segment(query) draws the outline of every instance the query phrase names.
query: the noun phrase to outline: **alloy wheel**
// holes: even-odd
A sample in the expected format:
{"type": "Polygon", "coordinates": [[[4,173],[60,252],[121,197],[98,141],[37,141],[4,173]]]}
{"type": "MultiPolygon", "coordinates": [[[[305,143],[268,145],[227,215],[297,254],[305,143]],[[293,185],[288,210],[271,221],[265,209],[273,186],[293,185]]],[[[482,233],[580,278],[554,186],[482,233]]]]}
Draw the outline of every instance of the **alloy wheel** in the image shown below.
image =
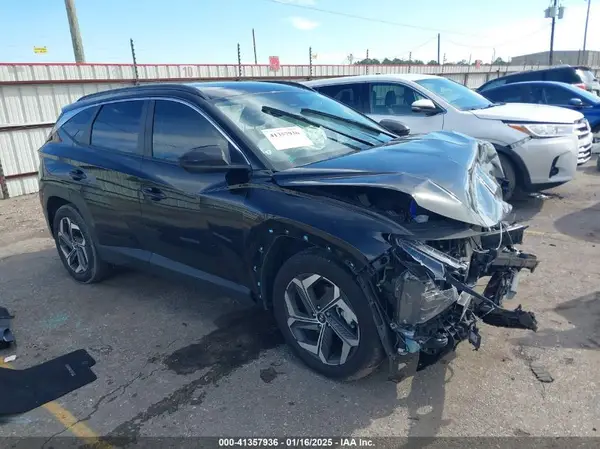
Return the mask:
{"type": "Polygon", "coordinates": [[[79,226],[67,217],[63,217],[60,221],[57,234],[59,247],[65,258],[67,266],[75,273],[78,274],[87,271],[89,265],[88,248],[86,240],[79,226]]]}
{"type": "Polygon", "coordinates": [[[357,318],[340,288],[330,280],[317,274],[303,274],[295,277],[290,281],[285,291],[285,303],[287,315],[287,324],[293,336],[301,348],[328,365],[343,365],[354,353],[359,345],[360,337],[360,330],[357,318]]]}

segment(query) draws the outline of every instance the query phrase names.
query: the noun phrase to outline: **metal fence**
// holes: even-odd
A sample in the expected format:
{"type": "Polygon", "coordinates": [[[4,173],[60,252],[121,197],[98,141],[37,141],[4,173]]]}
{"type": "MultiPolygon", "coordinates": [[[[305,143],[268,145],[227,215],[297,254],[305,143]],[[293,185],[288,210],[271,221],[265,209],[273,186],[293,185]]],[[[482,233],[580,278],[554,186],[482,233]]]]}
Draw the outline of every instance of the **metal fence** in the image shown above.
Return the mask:
{"type": "Polygon", "coordinates": [[[38,188],[37,175],[38,157],[37,150],[44,142],[50,129],[64,106],[87,94],[130,85],[135,82],[188,81],[249,79],[279,79],[298,80],[367,74],[414,73],[436,74],[447,77],[474,89],[490,79],[525,69],[545,67],[501,66],[490,66],[432,65],[283,65],[275,72],[267,65],[208,64],[142,64],[137,66],[138,80],[133,65],[121,64],[61,64],[28,63],[22,64],[0,64],[0,199],[36,192],[38,188]]]}

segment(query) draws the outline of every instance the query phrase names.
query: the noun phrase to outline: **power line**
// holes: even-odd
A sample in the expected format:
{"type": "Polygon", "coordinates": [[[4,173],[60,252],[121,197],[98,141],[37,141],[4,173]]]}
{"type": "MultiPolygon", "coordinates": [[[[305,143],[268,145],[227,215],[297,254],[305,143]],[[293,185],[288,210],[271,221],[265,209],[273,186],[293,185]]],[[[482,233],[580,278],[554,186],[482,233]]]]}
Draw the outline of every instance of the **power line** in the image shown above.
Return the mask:
{"type": "Polygon", "coordinates": [[[505,41],[493,43],[486,45],[464,44],[455,42],[451,40],[446,40],[446,42],[462,47],[467,48],[489,48],[498,47],[512,43],[520,41],[525,38],[532,36],[546,30],[550,26],[547,24],[533,32],[526,35],[520,36],[516,38],[505,41]]]}
{"type": "Polygon", "coordinates": [[[321,8],[314,6],[283,2],[276,0],[264,0],[275,4],[314,11],[351,18],[356,19],[373,22],[408,28],[430,31],[441,32],[472,37],[482,37],[473,34],[450,30],[413,25],[405,23],[391,21],[347,13],[339,11],[335,11],[321,8]]]}

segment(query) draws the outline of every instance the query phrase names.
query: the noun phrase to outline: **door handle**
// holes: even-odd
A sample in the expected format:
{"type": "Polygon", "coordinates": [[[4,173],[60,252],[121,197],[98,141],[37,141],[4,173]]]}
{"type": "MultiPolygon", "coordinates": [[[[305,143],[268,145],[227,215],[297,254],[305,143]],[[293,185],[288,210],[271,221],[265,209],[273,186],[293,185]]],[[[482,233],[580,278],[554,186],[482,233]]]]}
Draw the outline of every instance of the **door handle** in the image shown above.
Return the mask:
{"type": "Polygon", "coordinates": [[[166,198],[166,196],[160,189],[153,187],[145,187],[141,189],[144,196],[149,199],[153,201],[159,201],[166,198]]]}
{"type": "Polygon", "coordinates": [[[69,172],[69,176],[74,180],[78,181],[86,178],[87,176],[83,170],[79,169],[73,169],[69,172]]]}

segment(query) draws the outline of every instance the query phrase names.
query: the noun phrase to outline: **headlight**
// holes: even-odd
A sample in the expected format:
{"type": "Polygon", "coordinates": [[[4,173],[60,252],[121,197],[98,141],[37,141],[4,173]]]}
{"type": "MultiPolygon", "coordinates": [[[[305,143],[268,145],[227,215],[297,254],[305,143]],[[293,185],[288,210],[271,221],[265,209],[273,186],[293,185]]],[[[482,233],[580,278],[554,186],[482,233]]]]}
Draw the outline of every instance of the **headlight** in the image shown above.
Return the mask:
{"type": "Polygon", "coordinates": [[[541,138],[556,137],[572,135],[575,131],[574,125],[552,124],[510,124],[509,122],[508,126],[514,129],[527,134],[535,138],[541,138]]]}

